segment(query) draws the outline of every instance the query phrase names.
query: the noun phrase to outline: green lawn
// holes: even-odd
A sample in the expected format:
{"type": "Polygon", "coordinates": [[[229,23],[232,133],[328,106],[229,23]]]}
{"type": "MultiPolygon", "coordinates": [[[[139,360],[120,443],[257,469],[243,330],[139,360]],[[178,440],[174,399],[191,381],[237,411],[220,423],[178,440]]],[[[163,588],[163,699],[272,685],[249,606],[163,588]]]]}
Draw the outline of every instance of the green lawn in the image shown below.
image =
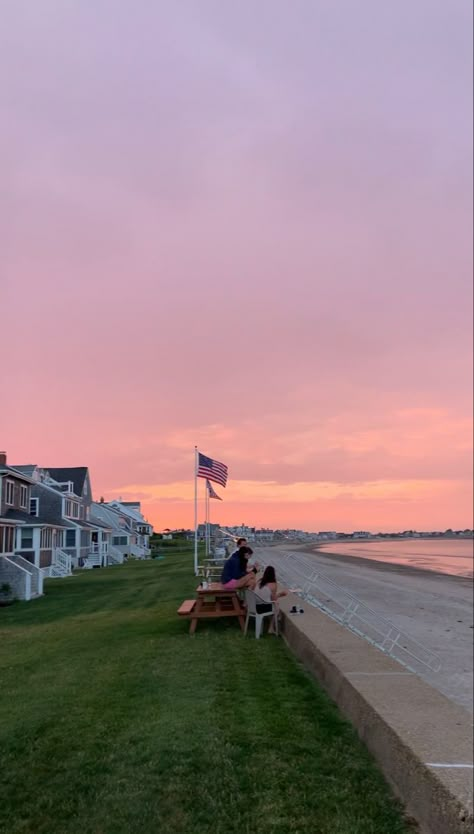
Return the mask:
{"type": "Polygon", "coordinates": [[[177,605],[194,590],[190,555],[169,554],[162,560],[83,572],[70,579],[47,581],[45,598],[0,610],[0,832],[9,834],[241,834],[408,834],[402,815],[374,764],[350,727],[277,638],[244,639],[234,620],[200,626],[194,639],[187,634],[187,623],[176,616],[177,605]]]}

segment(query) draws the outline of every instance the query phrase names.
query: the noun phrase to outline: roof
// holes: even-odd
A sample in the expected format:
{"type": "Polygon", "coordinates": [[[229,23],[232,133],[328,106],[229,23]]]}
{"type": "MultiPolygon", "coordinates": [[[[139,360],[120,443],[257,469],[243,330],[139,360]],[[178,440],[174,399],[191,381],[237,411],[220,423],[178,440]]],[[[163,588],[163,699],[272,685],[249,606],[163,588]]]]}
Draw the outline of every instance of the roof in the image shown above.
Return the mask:
{"type": "Polygon", "coordinates": [[[0,464],[0,476],[4,475],[8,475],[19,478],[26,481],[27,483],[31,483],[32,479],[28,475],[17,469],[6,464],[0,464]]]}
{"type": "Polygon", "coordinates": [[[91,519],[87,521],[82,519],[70,519],[71,523],[79,526],[85,529],[93,529],[102,528],[107,530],[111,530],[112,528],[101,522],[97,522],[91,519]]]}
{"type": "Polygon", "coordinates": [[[149,524],[144,518],[141,511],[132,509],[130,503],[135,504],[139,502],[129,502],[127,503],[116,500],[116,501],[109,502],[108,506],[112,509],[134,521],[140,524],[149,524]]]}
{"type": "Polygon", "coordinates": [[[37,465],[33,464],[28,464],[30,465],[18,465],[13,466],[13,468],[25,475],[29,477],[33,477],[33,475],[36,469],[37,469],[37,465]]]}
{"type": "Polygon", "coordinates": [[[11,509],[6,511],[3,517],[6,521],[25,523],[29,526],[42,526],[67,527],[66,524],[50,520],[40,516],[32,516],[28,513],[20,510],[11,509]]]}
{"type": "Polygon", "coordinates": [[[44,470],[49,473],[50,477],[57,482],[66,482],[71,481],[74,486],[74,491],[76,495],[81,496],[83,491],[84,484],[88,473],[88,467],[56,468],[44,467],[44,470]]]}
{"type": "Polygon", "coordinates": [[[108,529],[119,531],[126,535],[129,531],[120,525],[120,513],[104,503],[93,502],[91,506],[91,522],[94,523],[97,518],[103,523],[108,525],[108,529]]]}
{"type": "Polygon", "coordinates": [[[15,524],[17,525],[21,523],[12,519],[9,519],[5,517],[0,517],[0,524],[5,525],[10,524],[8,525],[15,524]]]}

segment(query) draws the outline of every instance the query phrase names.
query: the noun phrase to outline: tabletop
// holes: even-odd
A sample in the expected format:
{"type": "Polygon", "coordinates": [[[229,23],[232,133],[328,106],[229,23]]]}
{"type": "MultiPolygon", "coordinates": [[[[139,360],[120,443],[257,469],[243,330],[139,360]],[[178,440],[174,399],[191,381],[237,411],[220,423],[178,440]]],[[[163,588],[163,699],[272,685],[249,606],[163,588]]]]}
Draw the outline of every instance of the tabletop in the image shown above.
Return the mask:
{"type": "Polygon", "coordinates": [[[221,583],[213,582],[208,583],[207,587],[198,586],[196,590],[199,595],[214,595],[217,593],[221,593],[227,595],[232,595],[237,594],[239,589],[230,589],[223,587],[221,583]]]}

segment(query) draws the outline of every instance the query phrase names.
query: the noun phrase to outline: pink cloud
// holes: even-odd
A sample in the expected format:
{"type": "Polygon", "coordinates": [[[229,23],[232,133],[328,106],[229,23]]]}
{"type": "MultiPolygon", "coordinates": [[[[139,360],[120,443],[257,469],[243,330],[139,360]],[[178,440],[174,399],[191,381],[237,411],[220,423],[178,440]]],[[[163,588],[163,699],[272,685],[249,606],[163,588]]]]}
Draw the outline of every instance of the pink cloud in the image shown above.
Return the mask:
{"type": "MultiPolygon", "coordinates": [[[[465,3],[417,0],[408,7],[370,2],[363,10],[346,0],[342,4],[301,2],[290,12],[285,1],[234,4],[205,0],[199,6],[166,2],[138,10],[129,2],[94,7],[51,0],[48,15],[8,2],[0,47],[0,78],[8,79],[0,110],[6,127],[0,140],[5,176],[1,213],[0,305],[5,352],[1,381],[13,408],[0,409],[0,438],[12,461],[90,465],[97,495],[134,485],[145,502],[156,486],[183,483],[191,477],[193,444],[226,461],[237,484],[299,484],[330,483],[349,488],[330,500],[254,503],[240,494],[220,510],[230,520],[237,514],[284,526],[300,524],[334,527],[349,527],[362,514],[366,526],[429,526],[468,514],[472,407],[472,195],[471,52],[472,10],[465,3]],[[406,504],[392,497],[354,499],[351,484],[405,483],[406,504]],[[412,499],[412,482],[433,483],[433,493],[412,499]]],[[[175,491],[149,500],[151,512],[161,519],[159,500],[175,523],[191,524],[192,507],[175,491]]]]}

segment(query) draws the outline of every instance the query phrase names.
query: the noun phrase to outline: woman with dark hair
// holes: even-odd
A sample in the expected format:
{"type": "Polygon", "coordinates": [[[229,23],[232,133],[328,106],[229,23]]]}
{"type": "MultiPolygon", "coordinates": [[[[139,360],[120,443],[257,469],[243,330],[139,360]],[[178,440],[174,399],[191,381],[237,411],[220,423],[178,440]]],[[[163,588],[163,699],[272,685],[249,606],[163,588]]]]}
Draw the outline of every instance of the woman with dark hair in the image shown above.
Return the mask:
{"type": "MultiPolygon", "coordinates": [[[[275,568],[272,566],[267,566],[262,577],[255,588],[255,592],[257,599],[257,613],[264,613],[272,608],[276,611],[275,616],[278,617],[278,599],[288,594],[288,590],[278,590],[275,568]]],[[[274,621],[272,617],[271,620],[268,633],[274,633],[274,621]]]]}
{"type": "Polygon", "coordinates": [[[254,553],[249,546],[242,546],[225,562],[221,577],[221,584],[225,587],[231,589],[251,589],[255,588],[257,568],[248,566],[249,557],[254,553]]]}

